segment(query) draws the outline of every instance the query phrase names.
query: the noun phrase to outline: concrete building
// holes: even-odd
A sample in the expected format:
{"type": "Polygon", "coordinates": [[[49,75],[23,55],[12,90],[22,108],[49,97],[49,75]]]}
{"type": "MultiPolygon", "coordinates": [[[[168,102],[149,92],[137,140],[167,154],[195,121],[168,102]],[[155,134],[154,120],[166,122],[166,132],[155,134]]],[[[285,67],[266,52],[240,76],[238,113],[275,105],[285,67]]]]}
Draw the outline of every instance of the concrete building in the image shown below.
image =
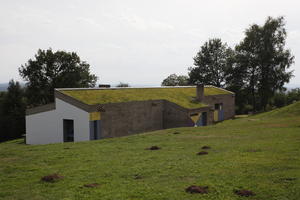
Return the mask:
{"type": "Polygon", "coordinates": [[[105,88],[87,89],[81,88],[59,89],[55,89],[55,102],[53,103],[26,110],[26,144],[41,144],[56,143],[74,141],[85,141],[113,137],[118,137],[127,135],[168,128],[181,127],[206,126],[222,120],[229,119],[234,116],[235,104],[235,94],[229,91],[211,86],[191,86],[187,87],[163,87],[141,88],[105,88]]]}

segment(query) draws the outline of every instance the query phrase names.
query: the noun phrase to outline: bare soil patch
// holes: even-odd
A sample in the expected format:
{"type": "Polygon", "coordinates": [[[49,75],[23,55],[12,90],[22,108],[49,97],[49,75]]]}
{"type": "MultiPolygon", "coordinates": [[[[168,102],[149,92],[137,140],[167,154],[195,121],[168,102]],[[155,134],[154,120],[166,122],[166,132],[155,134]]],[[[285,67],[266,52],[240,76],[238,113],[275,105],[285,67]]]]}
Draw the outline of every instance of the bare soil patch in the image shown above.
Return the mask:
{"type": "Polygon", "coordinates": [[[40,179],[45,182],[52,182],[52,183],[64,178],[64,177],[56,173],[55,174],[51,174],[43,177],[40,179]]]}
{"type": "Polygon", "coordinates": [[[200,151],[202,152],[198,152],[197,155],[207,155],[209,153],[205,151],[200,151]]]}
{"type": "Polygon", "coordinates": [[[254,196],[255,195],[252,191],[248,190],[235,190],[234,193],[240,196],[249,197],[250,196],[254,196]]]}
{"type": "Polygon", "coordinates": [[[200,149],[211,149],[211,147],[209,146],[204,146],[200,149]]]}
{"type": "Polygon", "coordinates": [[[180,134],[180,132],[173,132],[173,134],[180,134]]]}
{"type": "Polygon", "coordinates": [[[192,193],[197,193],[204,194],[208,193],[208,186],[200,186],[192,185],[188,187],[184,190],[187,192],[190,193],[194,194],[192,193]]]}
{"type": "Polygon", "coordinates": [[[142,179],[143,177],[141,175],[137,174],[135,174],[133,178],[136,179],[142,179]]]}
{"type": "Polygon", "coordinates": [[[156,146],[152,146],[146,150],[157,150],[162,149],[160,147],[156,146]]]}
{"type": "Polygon", "coordinates": [[[100,184],[96,183],[92,183],[90,184],[84,184],[84,187],[92,188],[100,186],[100,184]]]}

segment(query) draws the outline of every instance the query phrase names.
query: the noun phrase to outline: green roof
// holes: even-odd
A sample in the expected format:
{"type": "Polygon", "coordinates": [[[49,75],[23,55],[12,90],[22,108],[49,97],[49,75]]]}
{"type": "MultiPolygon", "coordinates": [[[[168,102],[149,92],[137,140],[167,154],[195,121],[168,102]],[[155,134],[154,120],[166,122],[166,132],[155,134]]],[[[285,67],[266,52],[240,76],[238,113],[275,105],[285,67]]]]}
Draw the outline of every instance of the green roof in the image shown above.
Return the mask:
{"type": "MultiPolygon", "coordinates": [[[[198,108],[206,106],[205,104],[195,101],[196,91],[196,87],[159,87],[157,88],[138,88],[104,89],[60,89],[59,91],[76,99],[84,103],[91,105],[99,104],[116,103],[134,101],[157,100],[167,100],[174,103],[186,108],[198,108]]],[[[204,92],[205,96],[211,95],[226,94],[230,94],[230,92],[219,88],[211,87],[205,87],[204,92]]]]}

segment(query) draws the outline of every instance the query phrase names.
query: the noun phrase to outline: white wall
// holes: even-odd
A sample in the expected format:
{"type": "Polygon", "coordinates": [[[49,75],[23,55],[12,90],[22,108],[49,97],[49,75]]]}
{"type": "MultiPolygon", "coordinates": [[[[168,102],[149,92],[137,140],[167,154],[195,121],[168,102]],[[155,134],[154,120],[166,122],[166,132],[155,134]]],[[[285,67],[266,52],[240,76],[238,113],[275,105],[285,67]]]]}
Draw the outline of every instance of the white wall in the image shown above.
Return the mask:
{"type": "Polygon", "coordinates": [[[89,113],[82,110],[76,107],[61,100],[56,98],[56,109],[51,111],[44,112],[26,116],[26,144],[43,144],[56,143],[63,142],[63,119],[70,119],[74,120],[74,140],[75,142],[79,141],[83,141],[90,140],[89,127],[89,113]]]}
{"type": "Polygon", "coordinates": [[[29,144],[40,144],[55,143],[62,142],[64,137],[60,135],[58,129],[59,131],[58,120],[57,115],[55,110],[51,110],[53,111],[49,111],[35,114],[26,116],[26,143],[29,144]]]}

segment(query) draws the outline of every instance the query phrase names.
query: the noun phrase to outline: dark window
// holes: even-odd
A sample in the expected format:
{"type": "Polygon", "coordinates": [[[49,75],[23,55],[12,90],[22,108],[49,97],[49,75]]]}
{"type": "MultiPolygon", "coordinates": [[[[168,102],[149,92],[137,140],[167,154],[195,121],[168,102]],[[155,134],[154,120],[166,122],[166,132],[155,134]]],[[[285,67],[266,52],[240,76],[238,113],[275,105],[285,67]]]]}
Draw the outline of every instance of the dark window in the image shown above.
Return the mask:
{"type": "Polygon", "coordinates": [[[74,140],[74,120],[66,119],[64,119],[63,122],[63,128],[64,142],[73,142],[74,140]]]}
{"type": "Polygon", "coordinates": [[[215,110],[219,110],[220,106],[220,104],[215,104],[215,110]]]}

